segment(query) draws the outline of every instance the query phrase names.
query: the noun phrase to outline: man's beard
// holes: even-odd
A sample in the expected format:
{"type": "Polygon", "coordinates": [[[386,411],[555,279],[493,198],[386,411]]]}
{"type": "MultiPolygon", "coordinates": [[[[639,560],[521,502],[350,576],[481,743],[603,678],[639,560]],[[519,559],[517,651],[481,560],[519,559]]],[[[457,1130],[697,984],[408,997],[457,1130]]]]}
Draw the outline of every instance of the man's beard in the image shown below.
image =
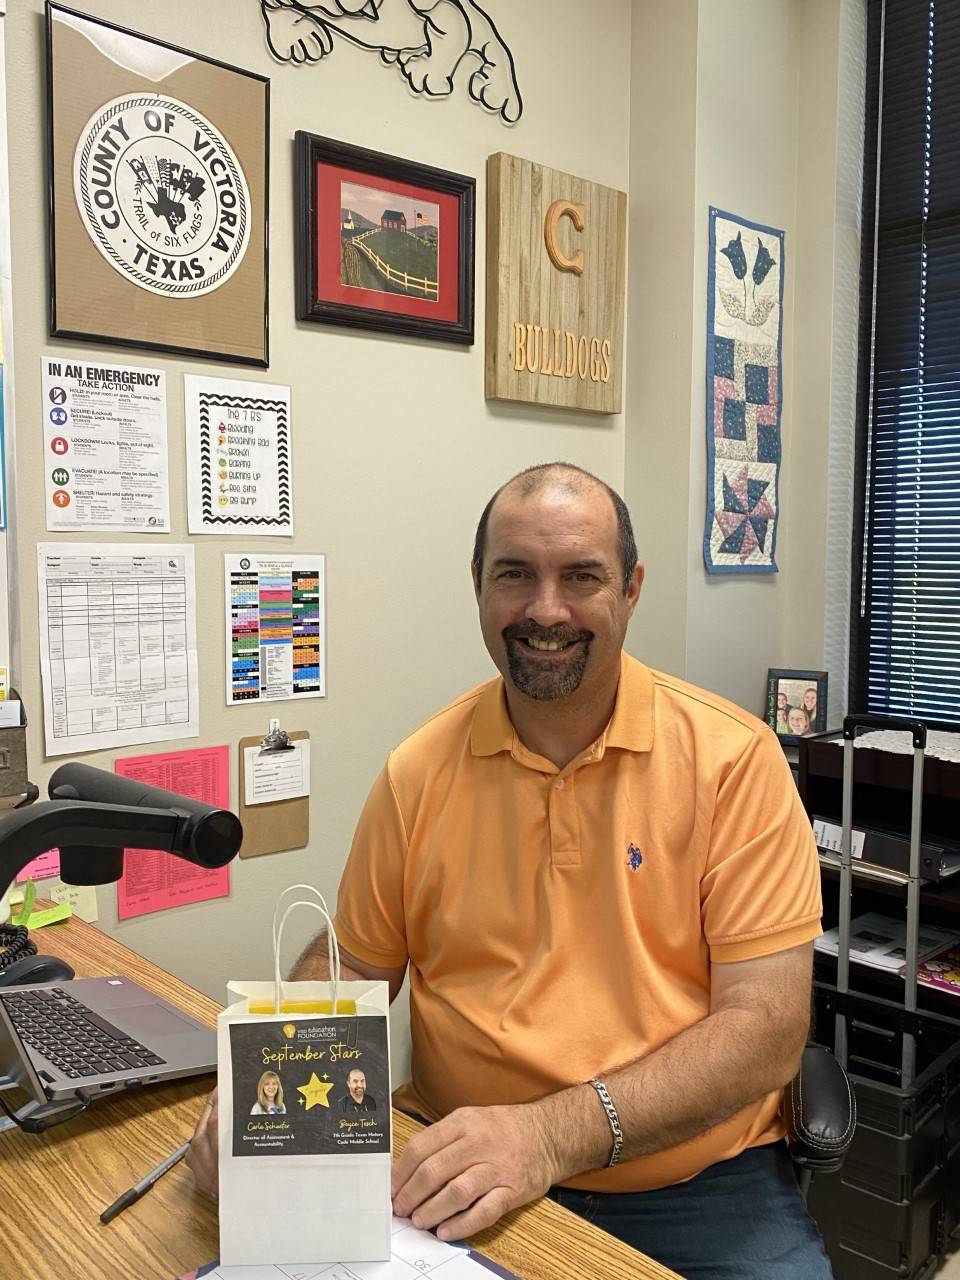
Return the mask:
{"type": "Polygon", "coordinates": [[[589,643],[593,638],[593,632],[577,631],[566,627],[542,628],[531,622],[509,625],[502,633],[506,649],[510,679],[520,692],[536,700],[558,700],[570,696],[579,686],[584,675],[589,654],[589,643]],[[538,659],[521,642],[532,637],[542,641],[564,644],[582,641],[574,656],[560,660],[538,659]]]}

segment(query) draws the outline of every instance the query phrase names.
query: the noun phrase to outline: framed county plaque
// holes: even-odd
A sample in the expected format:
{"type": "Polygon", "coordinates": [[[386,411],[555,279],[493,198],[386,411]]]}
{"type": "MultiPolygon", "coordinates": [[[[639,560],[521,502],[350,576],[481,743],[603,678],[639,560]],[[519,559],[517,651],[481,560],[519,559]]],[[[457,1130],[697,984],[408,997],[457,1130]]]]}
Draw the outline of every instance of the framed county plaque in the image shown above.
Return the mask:
{"type": "Polygon", "coordinates": [[[502,152],[487,158],[487,284],[485,381],[486,397],[608,414],[620,412],[622,401],[626,237],[626,194],[502,152]]]}
{"type": "Polygon", "coordinates": [[[84,15],[47,0],[47,36],[51,335],[171,352],[267,367],[267,244],[269,79],[84,15]]]}

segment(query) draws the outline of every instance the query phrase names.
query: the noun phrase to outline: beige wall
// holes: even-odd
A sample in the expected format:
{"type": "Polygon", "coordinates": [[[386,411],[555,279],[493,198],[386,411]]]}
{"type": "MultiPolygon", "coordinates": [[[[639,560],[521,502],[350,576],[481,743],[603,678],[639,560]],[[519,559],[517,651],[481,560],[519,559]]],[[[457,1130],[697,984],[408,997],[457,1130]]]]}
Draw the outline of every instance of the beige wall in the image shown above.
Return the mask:
{"type": "MultiPolygon", "coordinates": [[[[491,5],[514,51],[526,108],[521,124],[512,131],[470,103],[462,86],[450,101],[416,99],[371,55],[340,44],[327,64],[303,68],[276,65],[268,56],[256,0],[175,0],[148,6],[129,0],[86,0],[88,12],[271,76],[271,366],[263,374],[144,353],[112,352],[119,362],[161,365],[168,374],[173,540],[186,539],[182,387],[183,372],[261,378],[293,386],[296,537],[290,542],[196,537],[201,698],[199,739],[86,756],[90,763],[110,769],[116,756],[226,742],[266,730],[267,711],[224,706],[222,553],[287,545],[328,555],[328,698],[278,708],[288,727],[309,729],[314,741],[310,849],[234,863],[232,897],[116,924],[114,888],[99,889],[101,923],[124,941],[220,999],[228,977],[268,976],[268,912],[280,886],[307,879],[333,898],[356,818],[370,783],[391,746],[436,708],[492,673],[476,624],[467,567],[476,519],[491,490],[522,466],[560,457],[588,466],[616,486],[622,485],[623,420],[488,406],[483,397],[484,173],[487,154],[505,149],[625,190],[628,180],[629,0],[593,0],[587,39],[582,5],[571,0],[491,5]],[[300,128],[474,175],[478,179],[477,344],[469,350],[294,323],[292,135],[300,128]]],[[[16,338],[19,543],[22,577],[18,606],[25,656],[38,653],[35,542],[44,539],[39,354],[77,349],[47,335],[42,0],[20,0],[6,20],[16,338]]],[[[39,673],[33,658],[24,662],[20,683],[31,717],[29,748],[32,776],[43,786],[55,762],[44,761],[39,673]]],[[[299,936],[316,927],[309,912],[299,936]]],[[[102,357],[110,348],[80,348],[102,357]]]]}
{"type": "Polygon", "coordinates": [[[633,17],[629,211],[625,492],[647,576],[629,636],[629,648],[654,667],[683,675],[687,663],[688,521],[691,475],[689,430],[693,328],[690,304],[695,295],[694,245],[701,229],[696,198],[698,0],[636,0],[633,17]]]}
{"type": "Polygon", "coordinates": [[[679,0],[668,8],[658,0],[635,0],[633,33],[634,75],[631,105],[631,208],[629,340],[630,372],[625,454],[626,497],[637,517],[648,567],[647,596],[630,631],[629,645],[641,656],[760,713],[767,667],[822,667],[826,530],[827,459],[832,381],[834,251],[837,217],[836,175],[840,0],[679,0]],[[776,575],[707,575],[702,554],[706,475],[705,416],[706,301],[708,212],[710,205],[786,231],[783,325],[783,449],[776,575]],[[652,151],[661,161],[651,169],[643,160],[652,151]]]}
{"type": "MultiPolygon", "coordinates": [[[[759,710],[766,667],[822,664],[825,460],[829,403],[837,60],[837,0],[592,0],[590,7],[564,0],[490,4],[513,46],[525,101],[523,122],[511,131],[458,95],[440,104],[413,98],[370,56],[341,44],[325,66],[299,69],[273,64],[267,55],[255,0],[175,0],[148,8],[131,0],[86,0],[94,13],[271,76],[271,368],[256,378],[292,384],[294,401],[296,549],[328,554],[328,698],[279,709],[289,727],[310,729],[314,742],[310,849],[235,864],[231,899],[117,923],[113,888],[99,890],[102,924],[120,938],[218,998],[228,978],[268,973],[267,914],[280,886],[308,879],[332,897],[366,789],[391,745],[436,708],[492,670],[478,635],[467,567],[475,520],[489,493],[510,473],[535,462],[561,457],[586,466],[626,492],[649,576],[628,643],[634,653],[759,710]],[[483,334],[485,158],[503,149],[630,191],[626,413],[623,417],[595,418],[484,402],[482,341],[469,351],[294,323],[293,317],[292,138],[298,127],[472,174],[478,178],[477,333],[483,334]],[[780,574],[739,580],[705,575],[701,554],[705,477],[704,410],[707,213],[710,204],[787,230],[780,574]]],[[[6,20],[16,338],[20,589],[16,603],[26,655],[38,647],[34,545],[44,533],[38,356],[75,347],[47,339],[42,0],[21,0],[6,20]]],[[[265,728],[266,712],[223,704],[222,552],[273,549],[276,541],[197,537],[196,548],[200,610],[201,736],[178,745],[230,743],[265,728]]],[[[231,375],[231,367],[115,350],[117,360],[161,365],[168,371],[173,540],[186,539],[181,374],[231,375]]],[[[29,741],[33,777],[42,785],[54,765],[43,757],[37,663],[25,661],[20,683],[32,716],[29,741]]],[[[116,752],[103,752],[89,762],[111,769],[116,752]]],[[[314,928],[311,913],[290,950],[314,928]]]]}

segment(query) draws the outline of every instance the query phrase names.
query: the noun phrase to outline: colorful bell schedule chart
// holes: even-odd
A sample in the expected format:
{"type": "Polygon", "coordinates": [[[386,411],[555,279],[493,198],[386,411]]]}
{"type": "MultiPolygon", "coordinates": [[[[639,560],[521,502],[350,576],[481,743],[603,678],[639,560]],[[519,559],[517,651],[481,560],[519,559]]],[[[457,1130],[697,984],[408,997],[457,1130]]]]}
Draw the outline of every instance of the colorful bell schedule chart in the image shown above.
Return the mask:
{"type": "Polygon", "coordinates": [[[227,555],[225,559],[226,627],[226,692],[227,704],[325,696],[325,656],[324,555],[257,556],[227,555]]]}

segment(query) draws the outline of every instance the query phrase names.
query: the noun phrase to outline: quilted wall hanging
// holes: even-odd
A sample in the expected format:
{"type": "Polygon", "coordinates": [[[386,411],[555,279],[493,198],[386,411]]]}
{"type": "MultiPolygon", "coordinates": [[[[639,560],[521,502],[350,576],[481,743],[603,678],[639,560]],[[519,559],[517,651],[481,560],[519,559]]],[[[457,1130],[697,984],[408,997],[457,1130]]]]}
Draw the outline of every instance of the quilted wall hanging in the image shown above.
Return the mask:
{"type": "Polygon", "coordinates": [[[781,452],[783,252],[784,232],[711,208],[708,271],[706,412],[708,460],[704,560],[708,573],[777,573],[775,558],[781,452]]]}

